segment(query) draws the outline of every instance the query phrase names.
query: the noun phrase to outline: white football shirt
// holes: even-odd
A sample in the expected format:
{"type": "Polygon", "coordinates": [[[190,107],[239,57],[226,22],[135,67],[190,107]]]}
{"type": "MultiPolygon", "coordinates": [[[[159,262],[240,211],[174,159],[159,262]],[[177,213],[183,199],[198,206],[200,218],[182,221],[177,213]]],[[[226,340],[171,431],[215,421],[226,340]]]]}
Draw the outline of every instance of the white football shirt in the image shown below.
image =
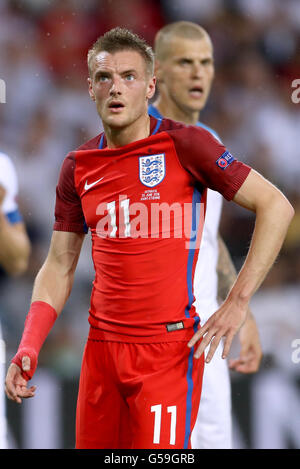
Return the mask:
{"type": "Polygon", "coordinates": [[[5,154],[0,152],[0,184],[5,188],[6,194],[2,206],[3,213],[8,214],[15,212],[18,208],[17,201],[16,201],[18,190],[18,184],[16,172],[13,164],[10,158],[5,154]]]}

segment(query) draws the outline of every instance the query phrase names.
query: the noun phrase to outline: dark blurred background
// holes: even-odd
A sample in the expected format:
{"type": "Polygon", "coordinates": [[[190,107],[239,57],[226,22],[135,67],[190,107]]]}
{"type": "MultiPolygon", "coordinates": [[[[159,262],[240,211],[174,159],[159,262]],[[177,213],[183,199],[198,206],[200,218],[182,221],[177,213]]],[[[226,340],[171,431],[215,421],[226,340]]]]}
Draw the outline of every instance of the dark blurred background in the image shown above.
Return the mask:
{"type": "MultiPolygon", "coordinates": [[[[101,131],[102,127],[87,91],[86,52],[98,36],[114,26],[126,27],[141,35],[152,45],[156,31],[167,23],[183,19],[197,22],[206,28],[212,38],[215,51],[216,76],[209,101],[200,119],[216,130],[233,154],[259,171],[283,190],[295,207],[296,213],[280,256],[251,305],[259,326],[264,357],[259,373],[249,376],[232,374],[232,392],[235,448],[300,448],[300,116],[300,106],[292,83],[300,77],[300,0],[142,0],[0,0],[0,78],[6,82],[6,104],[0,104],[0,150],[10,155],[15,163],[19,178],[19,204],[33,244],[29,272],[16,280],[0,277],[0,312],[8,363],[17,349],[31,297],[33,281],[47,253],[53,222],[55,187],[61,163],[66,153],[101,131]]],[[[88,310],[93,273],[90,258],[90,240],[87,236],[77,270],[73,291],[64,311],[51,332],[40,354],[39,368],[33,381],[38,387],[37,397],[18,406],[7,401],[10,448],[73,448],[76,398],[82,353],[88,329],[88,310]]],[[[237,267],[241,265],[248,247],[253,226],[253,216],[235,205],[224,202],[221,231],[237,267]]],[[[231,354],[239,353],[237,342],[231,354]]]]}

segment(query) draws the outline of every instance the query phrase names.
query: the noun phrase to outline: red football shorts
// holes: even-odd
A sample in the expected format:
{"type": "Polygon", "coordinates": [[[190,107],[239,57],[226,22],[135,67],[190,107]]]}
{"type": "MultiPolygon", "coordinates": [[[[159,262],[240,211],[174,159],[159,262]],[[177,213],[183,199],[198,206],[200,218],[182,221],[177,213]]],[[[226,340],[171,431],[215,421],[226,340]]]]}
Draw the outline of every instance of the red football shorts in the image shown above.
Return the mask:
{"type": "Polygon", "coordinates": [[[159,449],[181,449],[190,448],[190,435],[195,423],[200,400],[204,362],[203,353],[200,359],[193,359],[194,349],[190,349],[185,341],[144,344],[101,341],[88,339],[84,353],[80,379],[76,421],[76,449],[94,448],[117,449],[159,449]]]}

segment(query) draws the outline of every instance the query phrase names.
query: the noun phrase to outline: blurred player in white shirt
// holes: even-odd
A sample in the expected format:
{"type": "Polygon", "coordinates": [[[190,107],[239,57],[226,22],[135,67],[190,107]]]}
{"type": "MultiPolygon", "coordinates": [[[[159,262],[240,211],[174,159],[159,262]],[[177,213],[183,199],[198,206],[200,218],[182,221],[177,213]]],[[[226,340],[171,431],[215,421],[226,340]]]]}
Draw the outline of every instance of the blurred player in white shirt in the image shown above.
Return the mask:
{"type": "MultiPolygon", "coordinates": [[[[0,152],[0,266],[8,275],[15,276],[23,273],[27,268],[30,249],[30,244],[21,215],[19,211],[17,202],[18,184],[16,172],[13,164],[10,158],[5,154],[0,152]]],[[[5,343],[2,337],[1,324],[0,325],[0,449],[7,449],[7,433],[4,386],[5,376],[5,343]]]]}
{"type": "MultiPolygon", "coordinates": [[[[157,117],[165,117],[189,124],[203,127],[219,139],[217,133],[199,121],[200,112],[204,107],[210,92],[214,74],[213,47],[209,36],[205,30],[195,23],[180,21],[166,26],[159,31],[155,39],[154,49],[156,56],[156,73],[159,93],[157,99],[149,108],[149,113],[157,117]]],[[[235,280],[236,272],[226,247],[218,233],[222,207],[222,196],[214,191],[208,189],[206,218],[194,280],[195,305],[203,326],[207,319],[219,308],[219,301],[223,301],[235,280]]],[[[205,449],[232,449],[231,395],[229,371],[227,361],[221,358],[222,346],[221,342],[212,360],[205,366],[201,400],[196,424],[192,434],[192,448],[205,449]]],[[[243,373],[252,373],[258,370],[262,355],[259,336],[254,318],[249,310],[248,318],[239,332],[240,347],[240,356],[229,363],[230,368],[243,373]]]]}

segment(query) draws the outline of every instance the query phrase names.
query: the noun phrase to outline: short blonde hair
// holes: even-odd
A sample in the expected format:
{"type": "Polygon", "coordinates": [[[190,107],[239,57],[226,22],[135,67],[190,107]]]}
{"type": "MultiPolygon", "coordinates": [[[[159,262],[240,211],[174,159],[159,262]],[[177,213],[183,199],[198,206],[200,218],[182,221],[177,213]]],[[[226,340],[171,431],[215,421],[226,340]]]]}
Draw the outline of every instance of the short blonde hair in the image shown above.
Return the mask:
{"type": "Polygon", "coordinates": [[[166,57],[167,49],[171,39],[174,37],[178,37],[197,40],[204,39],[204,38],[208,39],[212,46],[210,37],[206,30],[201,26],[195,23],[187,21],[178,21],[167,25],[160,29],[155,38],[154,43],[154,49],[155,55],[158,60],[164,60],[166,57]]]}
{"type": "Polygon", "coordinates": [[[88,52],[87,59],[88,68],[90,76],[92,76],[92,66],[94,58],[99,52],[104,51],[111,53],[129,49],[136,51],[142,56],[146,64],[146,68],[149,74],[152,76],[154,72],[154,54],[152,49],[143,38],[140,37],[136,34],[129,30],[124,28],[117,27],[110,30],[98,38],[88,52]]]}

